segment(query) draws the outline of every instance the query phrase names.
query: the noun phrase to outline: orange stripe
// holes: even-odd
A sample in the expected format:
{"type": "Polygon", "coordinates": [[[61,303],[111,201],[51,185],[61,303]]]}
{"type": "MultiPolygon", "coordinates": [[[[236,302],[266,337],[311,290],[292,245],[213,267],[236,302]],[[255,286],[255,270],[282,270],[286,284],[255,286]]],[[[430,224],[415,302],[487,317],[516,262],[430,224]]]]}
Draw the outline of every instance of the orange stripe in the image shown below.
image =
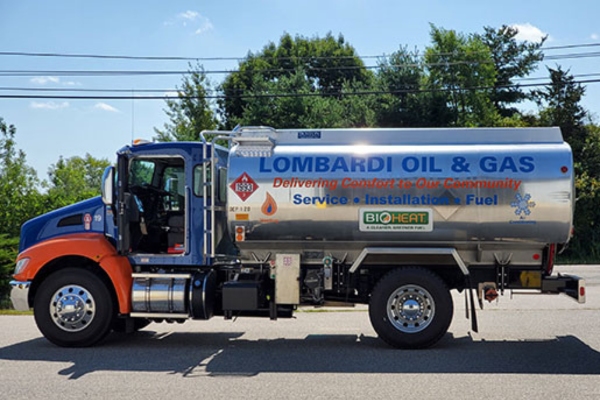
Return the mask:
{"type": "Polygon", "coordinates": [[[106,272],[114,287],[119,304],[119,311],[125,314],[131,311],[131,302],[132,270],[128,259],[117,254],[116,250],[102,234],[94,233],[83,233],[62,236],[41,242],[27,249],[18,255],[17,261],[26,257],[31,260],[23,271],[13,277],[18,281],[32,281],[40,270],[51,261],[66,256],[79,256],[87,258],[97,263],[106,272]]]}

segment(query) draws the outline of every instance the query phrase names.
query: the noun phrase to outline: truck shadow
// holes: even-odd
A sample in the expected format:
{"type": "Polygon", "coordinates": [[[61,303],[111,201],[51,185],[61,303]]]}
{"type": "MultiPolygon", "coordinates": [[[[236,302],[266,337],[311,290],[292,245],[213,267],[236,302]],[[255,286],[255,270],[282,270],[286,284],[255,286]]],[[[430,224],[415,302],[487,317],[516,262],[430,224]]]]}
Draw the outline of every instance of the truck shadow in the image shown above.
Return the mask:
{"type": "Polygon", "coordinates": [[[89,373],[99,371],[120,371],[163,372],[187,377],[220,376],[233,376],[248,377],[263,373],[392,373],[543,374],[600,375],[600,353],[574,336],[565,336],[547,340],[523,341],[474,341],[469,337],[453,338],[449,333],[436,348],[425,350],[396,350],[387,346],[376,337],[351,335],[310,335],[303,339],[251,340],[240,339],[244,332],[214,333],[184,333],[160,334],[147,330],[131,335],[112,335],[101,346],[79,349],[59,348],[40,338],[0,348],[0,360],[67,362],[73,364],[57,373],[75,380],[89,373]]]}

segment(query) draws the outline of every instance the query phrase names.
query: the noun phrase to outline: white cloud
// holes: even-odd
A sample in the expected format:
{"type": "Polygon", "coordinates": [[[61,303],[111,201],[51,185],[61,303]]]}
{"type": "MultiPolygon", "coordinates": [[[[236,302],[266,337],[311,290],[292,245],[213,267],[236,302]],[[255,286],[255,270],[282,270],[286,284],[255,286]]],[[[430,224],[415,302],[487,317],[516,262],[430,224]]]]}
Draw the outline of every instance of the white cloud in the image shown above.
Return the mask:
{"type": "Polygon", "coordinates": [[[95,109],[99,109],[99,110],[117,113],[120,113],[120,111],[114,107],[109,105],[105,103],[99,102],[101,103],[96,103],[94,106],[95,109]]]}
{"type": "Polygon", "coordinates": [[[48,83],[58,83],[60,82],[60,78],[53,76],[37,76],[39,77],[34,77],[29,81],[32,83],[37,84],[44,85],[48,83]]]}
{"type": "Polygon", "coordinates": [[[590,39],[596,40],[600,39],[600,35],[596,33],[592,33],[590,37],[592,38],[590,39]]]}
{"type": "Polygon", "coordinates": [[[212,30],[214,27],[210,20],[196,11],[190,10],[177,14],[175,17],[164,22],[164,26],[178,25],[182,25],[185,27],[191,27],[196,35],[212,30]]]}
{"type": "Polygon", "coordinates": [[[49,102],[31,102],[30,107],[34,109],[43,109],[54,110],[66,108],[70,107],[68,102],[56,103],[51,101],[49,102]]]}
{"type": "Polygon", "coordinates": [[[164,96],[168,98],[174,98],[174,99],[178,98],[178,96],[179,92],[175,91],[169,91],[164,93],[164,96]]]}
{"type": "Polygon", "coordinates": [[[199,17],[200,15],[199,13],[194,11],[188,10],[188,11],[178,14],[178,16],[179,18],[192,21],[199,17]]]}
{"type": "Polygon", "coordinates": [[[203,20],[200,27],[195,31],[195,34],[198,35],[211,30],[214,28],[212,24],[207,18],[203,17],[202,16],[203,20]]]}
{"type": "Polygon", "coordinates": [[[30,79],[30,83],[41,85],[45,85],[49,83],[54,84],[59,84],[63,86],[81,86],[81,82],[71,81],[61,81],[60,77],[52,76],[38,76],[30,79]]]}
{"type": "Polygon", "coordinates": [[[523,24],[512,24],[511,27],[518,30],[518,34],[516,35],[516,39],[518,40],[534,42],[539,42],[544,36],[548,36],[547,42],[553,40],[549,35],[537,27],[529,23],[525,23],[523,24]]]}

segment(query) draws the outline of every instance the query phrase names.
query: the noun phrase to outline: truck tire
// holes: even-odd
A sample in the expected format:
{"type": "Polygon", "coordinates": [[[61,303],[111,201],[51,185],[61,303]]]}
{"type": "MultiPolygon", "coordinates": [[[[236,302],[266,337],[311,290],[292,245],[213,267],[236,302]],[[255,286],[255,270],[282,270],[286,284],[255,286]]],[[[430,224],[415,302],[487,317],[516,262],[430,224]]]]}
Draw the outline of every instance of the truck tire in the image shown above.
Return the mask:
{"type": "Polygon", "coordinates": [[[35,297],[34,304],[34,315],[36,323],[42,333],[50,342],[63,347],[81,347],[90,346],[101,340],[109,333],[114,316],[116,312],[114,302],[106,285],[97,275],[90,271],[77,268],[65,268],[51,275],[41,285],[35,297]]]}
{"type": "Polygon", "coordinates": [[[453,316],[453,302],[448,288],[441,278],[427,269],[412,267],[395,269],[383,276],[373,289],[369,306],[369,315],[373,327],[381,339],[393,347],[405,349],[414,349],[430,347],[439,341],[447,331],[453,316]]]}

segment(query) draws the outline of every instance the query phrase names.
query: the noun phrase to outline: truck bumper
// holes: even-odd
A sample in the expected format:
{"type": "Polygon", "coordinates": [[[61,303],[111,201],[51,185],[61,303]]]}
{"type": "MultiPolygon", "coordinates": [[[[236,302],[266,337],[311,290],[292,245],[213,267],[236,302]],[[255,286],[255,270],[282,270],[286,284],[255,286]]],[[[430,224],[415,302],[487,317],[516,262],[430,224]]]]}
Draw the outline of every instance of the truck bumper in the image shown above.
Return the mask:
{"type": "Polygon", "coordinates": [[[542,293],[559,294],[565,294],[581,304],[585,303],[586,298],[585,295],[585,280],[577,276],[571,275],[561,275],[553,276],[542,279],[542,293]]]}
{"type": "Polygon", "coordinates": [[[10,281],[11,288],[11,299],[14,309],[20,311],[27,311],[30,309],[28,299],[29,290],[31,282],[10,281]]]}

